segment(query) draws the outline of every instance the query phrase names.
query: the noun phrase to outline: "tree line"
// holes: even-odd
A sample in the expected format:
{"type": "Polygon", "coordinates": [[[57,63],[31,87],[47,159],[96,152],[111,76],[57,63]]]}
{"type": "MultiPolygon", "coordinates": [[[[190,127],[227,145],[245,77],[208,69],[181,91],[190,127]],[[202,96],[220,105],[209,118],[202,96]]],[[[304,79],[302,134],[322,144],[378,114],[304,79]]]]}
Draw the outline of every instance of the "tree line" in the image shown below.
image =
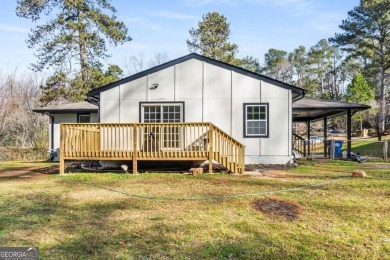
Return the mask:
{"type": "MultiPolygon", "coordinates": [[[[358,6],[354,7],[340,25],[342,32],[329,39],[320,39],[313,47],[298,46],[290,52],[273,48],[268,50],[262,63],[255,55],[238,58],[239,46],[230,41],[230,26],[225,16],[216,12],[204,14],[197,27],[189,29],[189,37],[186,42],[189,51],[193,52],[265,75],[306,89],[309,97],[364,103],[375,101],[371,114],[371,121],[368,116],[357,119],[361,124],[368,123],[377,129],[379,139],[384,131],[390,127],[388,100],[388,80],[390,64],[390,0],[379,0],[373,1],[361,0],[358,6]]],[[[124,70],[115,64],[104,64],[104,59],[109,57],[107,45],[116,46],[132,40],[124,23],[118,20],[115,7],[107,0],[48,0],[44,1],[28,0],[17,0],[16,15],[36,23],[47,18],[45,23],[38,25],[30,31],[27,41],[28,47],[34,49],[37,60],[29,67],[37,73],[49,68],[54,72],[45,80],[37,81],[30,77],[17,79],[12,73],[8,75],[0,75],[0,81],[2,89],[0,99],[0,145],[35,145],[35,140],[43,137],[34,136],[35,131],[28,133],[7,127],[22,121],[10,123],[8,115],[11,110],[16,108],[26,112],[26,118],[35,119],[31,127],[42,128],[42,118],[25,110],[26,105],[17,103],[22,100],[14,97],[26,92],[25,86],[31,86],[32,98],[27,102],[32,107],[84,100],[90,90],[123,78],[124,70]],[[12,88],[15,84],[19,86],[18,93],[12,88]],[[30,78],[31,82],[27,84],[25,80],[30,78]]],[[[152,66],[156,66],[168,60],[167,54],[158,53],[147,63],[142,54],[130,57],[125,67],[128,74],[133,74],[152,66]]]]}
{"type": "MultiPolygon", "coordinates": [[[[238,45],[229,41],[230,29],[225,17],[217,12],[207,13],[198,24],[198,28],[192,28],[187,43],[190,51],[194,51],[206,56],[256,72],[265,74],[275,79],[306,89],[308,97],[372,104],[373,108],[365,121],[376,129],[379,141],[387,129],[390,129],[390,113],[388,91],[389,86],[390,62],[390,0],[361,0],[358,6],[349,11],[347,17],[339,26],[342,32],[329,39],[322,39],[312,47],[299,46],[291,52],[272,48],[264,55],[264,65],[261,67],[259,60],[252,56],[248,56],[242,59],[237,58],[238,45]]],[[[361,126],[364,120],[360,115],[361,126]]]]}

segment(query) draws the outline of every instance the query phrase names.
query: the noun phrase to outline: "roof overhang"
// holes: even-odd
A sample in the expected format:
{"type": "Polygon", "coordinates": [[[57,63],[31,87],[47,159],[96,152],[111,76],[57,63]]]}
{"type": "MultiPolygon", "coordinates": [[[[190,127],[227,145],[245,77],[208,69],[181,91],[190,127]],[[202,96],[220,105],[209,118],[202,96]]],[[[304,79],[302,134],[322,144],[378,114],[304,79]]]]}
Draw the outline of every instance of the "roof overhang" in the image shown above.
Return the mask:
{"type": "Polygon", "coordinates": [[[293,103],[292,114],[293,122],[300,122],[317,121],[321,120],[325,117],[329,118],[339,116],[346,115],[349,109],[352,114],[361,111],[371,108],[370,106],[355,103],[341,102],[337,101],[316,99],[308,98],[305,98],[293,103]]]}
{"type": "Polygon", "coordinates": [[[61,105],[45,107],[33,109],[32,111],[37,113],[52,114],[65,114],[86,113],[97,113],[99,108],[95,105],[85,101],[82,101],[82,102],[66,104],[61,104],[61,105]]]}

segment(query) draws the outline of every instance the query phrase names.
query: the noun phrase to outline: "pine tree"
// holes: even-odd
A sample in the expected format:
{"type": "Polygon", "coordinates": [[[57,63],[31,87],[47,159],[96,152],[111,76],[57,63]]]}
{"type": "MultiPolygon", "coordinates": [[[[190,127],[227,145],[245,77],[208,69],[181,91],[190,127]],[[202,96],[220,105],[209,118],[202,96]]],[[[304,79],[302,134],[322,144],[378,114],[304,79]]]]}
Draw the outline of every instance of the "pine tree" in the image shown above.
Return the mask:
{"type": "Polygon", "coordinates": [[[230,24],[227,22],[225,17],[217,12],[211,12],[203,16],[202,20],[198,24],[198,28],[191,28],[189,31],[191,39],[187,39],[187,45],[190,52],[195,52],[208,57],[231,64],[238,65],[240,61],[234,57],[238,51],[238,45],[229,42],[230,30],[230,24]]]}
{"type": "Polygon", "coordinates": [[[32,30],[27,41],[29,48],[37,48],[36,55],[38,59],[37,63],[32,64],[32,69],[36,71],[41,71],[46,68],[55,68],[55,74],[69,74],[69,72],[74,72],[74,63],[79,63],[79,69],[75,72],[81,74],[81,79],[82,83],[79,87],[80,97],[77,99],[83,99],[91,86],[87,83],[94,69],[100,70],[102,66],[101,60],[109,56],[107,53],[107,41],[114,46],[124,43],[131,40],[126,27],[123,22],[118,21],[115,15],[116,9],[111,5],[109,0],[18,0],[16,12],[18,16],[29,19],[33,22],[37,22],[42,16],[55,17],[46,23],[38,26],[32,30]],[[111,15],[104,12],[106,10],[112,13],[111,15]]]}
{"type": "Polygon", "coordinates": [[[350,84],[348,84],[346,92],[346,100],[349,102],[353,102],[363,104],[369,104],[375,97],[374,91],[371,89],[367,82],[362,74],[358,73],[354,76],[354,77],[350,84]]]}
{"type": "Polygon", "coordinates": [[[390,0],[361,0],[359,6],[348,12],[348,18],[342,21],[342,23],[339,27],[343,30],[343,33],[337,34],[330,40],[342,46],[344,50],[348,51],[351,55],[369,58],[372,63],[375,67],[379,80],[378,88],[380,105],[379,113],[378,117],[380,122],[380,131],[385,131],[386,113],[386,90],[388,87],[388,76],[390,68],[390,0]]]}

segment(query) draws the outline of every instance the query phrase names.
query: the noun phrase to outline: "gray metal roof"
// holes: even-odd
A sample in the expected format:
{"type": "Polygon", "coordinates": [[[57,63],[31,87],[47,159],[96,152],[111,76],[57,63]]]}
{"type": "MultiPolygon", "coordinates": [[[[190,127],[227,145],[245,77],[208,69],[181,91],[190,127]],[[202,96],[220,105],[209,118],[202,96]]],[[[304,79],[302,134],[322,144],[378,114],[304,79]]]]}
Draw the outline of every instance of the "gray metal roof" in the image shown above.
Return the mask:
{"type": "Polygon", "coordinates": [[[62,104],[54,106],[51,106],[33,109],[34,112],[43,113],[85,113],[90,112],[88,113],[94,112],[98,112],[98,107],[95,105],[85,101],[81,101],[81,102],[74,103],[62,104]]]}
{"type": "Polygon", "coordinates": [[[351,110],[352,113],[359,111],[365,110],[370,108],[371,106],[354,103],[342,102],[338,101],[328,100],[309,98],[303,98],[294,102],[292,106],[293,114],[293,121],[299,122],[300,121],[314,121],[319,120],[325,117],[331,117],[340,116],[347,113],[347,110],[351,110]]]}

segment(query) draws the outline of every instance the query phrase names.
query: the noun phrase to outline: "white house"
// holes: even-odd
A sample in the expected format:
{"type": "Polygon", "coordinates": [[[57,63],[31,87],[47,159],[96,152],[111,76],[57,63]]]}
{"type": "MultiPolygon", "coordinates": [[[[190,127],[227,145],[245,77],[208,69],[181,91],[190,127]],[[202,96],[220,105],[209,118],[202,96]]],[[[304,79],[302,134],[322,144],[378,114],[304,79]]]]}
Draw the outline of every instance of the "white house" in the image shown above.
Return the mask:
{"type": "Polygon", "coordinates": [[[245,163],[268,163],[284,164],[290,161],[292,157],[291,141],[292,137],[292,101],[303,97],[304,90],[288,84],[218,61],[194,53],[145,71],[92,91],[88,95],[90,101],[99,105],[100,115],[100,123],[163,122],[211,122],[237,140],[245,145],[245,163]]]}
{"type": "MultiPolygon", "coordinates": [[[[193,127],[193,123],[200,123],[199,127],[207,126],[207,122],[212,123],[225,139],[227,143],[236,144],[241,148],[245,145],[244,164],[286,164],[292,160],[292,123],[301,119],[307,122],[336,114],[355,111],[367,108],[356,104],[351,105],[341,102],[331,103],[336,110],[330,110],[329,103],[325,108],[320,105],[322,101],[311,100],[311,107],[299,105],[299,113],[293,116],[293,102],[300,100],[299,104],[305,104],[302,100],[305,90],[262,75],[196,54],[190,54],[185,56],[120,80],[89,92],[87,101],[91,103],[87,109],[90,116],[88,122],[99,122],[92,131],[82,135],[68,129],[64,131],[65,139],[64,149],[66,159],[133,160],[151,160],[186,159],[190,158],[185,152],[191,151],[189,141],[194,148],[195,140],[188,139],[189,130],[173,130],[166,126],[157,131],[162,136],[152,142],[161,151],[164,147],[175,148],[170,155],[163,153],[154,157],[149,157],[143,154],[151,137],[156,131],[147,124],[183,123],[180,128],[193,127]],[[92,132],[97,144],[90,144],[91,135],[80,144],[75,144],[80,138],[92,132]],[[144,124],[137,132],[135,123],[144,124]],[[319,104],[318,114],[313,112],[319,104]],[[117,154],[107,157],[110,151],[117,154]],[[117,129],[108,130],[109,125],[117,129]],[[88,152],[82,153],[86,148],[88,152]]],[[[83,122],[82,115],[86,113],[76,107],[86,103],[68,104],[72,108],[65,112],[64,107],[44,108],[35,111],[48,113],[53,116],[54,135],[58,134],[58,122],[83,122]]],[[[222,145],[209,134],[213,131],[206,127],[198,133],[207,141],[202,145],[196,144],[203,149],[203,153],[199,153],[196,159],[209,158],[223,160],[221,156],[222,150],[210,152],[206,149],[222,145]]],[[[55,149],[59,147],[59,138],[55,137],[51,147],[55,149]]],[[[231,147],[230,154],[244,153],[231,147]]],[[[78,125],[71,125],[72,130],[78,125]]],[[[225,165],[230,163],[225,160],[225,165]]]]}

